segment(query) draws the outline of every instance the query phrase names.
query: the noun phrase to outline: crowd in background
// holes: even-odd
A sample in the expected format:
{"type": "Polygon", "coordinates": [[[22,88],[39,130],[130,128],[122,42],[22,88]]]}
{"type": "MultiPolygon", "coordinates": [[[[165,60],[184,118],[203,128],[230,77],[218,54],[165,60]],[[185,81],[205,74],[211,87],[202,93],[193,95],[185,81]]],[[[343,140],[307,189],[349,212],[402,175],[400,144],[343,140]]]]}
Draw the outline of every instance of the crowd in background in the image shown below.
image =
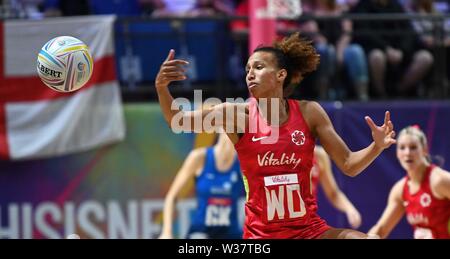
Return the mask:
{"type": "MultiPolygon", "coordinates": [[[[308,37],[313,41],[321,57],[321,62],[318,69],[307,83],[313,86],[308,88],[311,94],[322,100],[348,97],[364,101],[371,99],[385,99],[391,97],[425,97],[432,94],[428,86],[435,84],[448,84],[450,71],[450,49],[450,18],[440,24],[430,19],[364,20],[339,19],[338,23],[333,17],[349,14],[363,14],[367,13],[380,14],[392,13],[399,14],[448,14],[450,10],[448,1],[432,0],[370,0],[366,1],[350,0],[302,0],[303,19],[299,21],[278,21],[278,31],[300,30],[303,36],[308,37]],[[442,64],[436,61],[436,55],[446,54],[445,71],[446,77],[439,82],[434,82],[433,71],[442,68],[442,64]],[[344,82],[345,88],[337,88],[335,82],[344,82]],[[316,17],[330,18],[332,19],[315,19],[316,17]],[[444,52],[435,52],[443,48],[444,52]]],[[[120,16],[177,17],[248,16],[249,0],[76,0],[3,0],[1,10],[4,18],[17,18],[40,19],[44,17],[102,14],[116,14],[120,16]]],[[[247,32],[248,22],[244,20],[233,20],[230,27],[232,32],[237,33],[247,32]]]]}

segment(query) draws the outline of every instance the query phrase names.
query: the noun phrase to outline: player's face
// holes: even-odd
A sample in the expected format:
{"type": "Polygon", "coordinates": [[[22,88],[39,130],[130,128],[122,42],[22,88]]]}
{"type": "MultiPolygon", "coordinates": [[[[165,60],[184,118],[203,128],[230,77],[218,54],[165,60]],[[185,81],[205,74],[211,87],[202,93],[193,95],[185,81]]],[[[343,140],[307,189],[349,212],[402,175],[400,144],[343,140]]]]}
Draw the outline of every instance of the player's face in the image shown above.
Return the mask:
{"type": "Polygon", "coordinates": [[[271,93],[280,85],[280,79],[278,78],[280,69],[278,68],[277,63],[273,54],[268,52],[259,51],[251,55],[246,66],[246,82],[249,90],[255,98],[266,97],[272,97],[271,93]]]}
{"type": "Polygon", "coordinates": [[[398,138],[397,143],[397,157],[402,167],[406,170],[413,170],[417,168],[426,161],[426,152],[420,141],[418,137],[413,135],[407,134],[403,134],[398,138]]]}

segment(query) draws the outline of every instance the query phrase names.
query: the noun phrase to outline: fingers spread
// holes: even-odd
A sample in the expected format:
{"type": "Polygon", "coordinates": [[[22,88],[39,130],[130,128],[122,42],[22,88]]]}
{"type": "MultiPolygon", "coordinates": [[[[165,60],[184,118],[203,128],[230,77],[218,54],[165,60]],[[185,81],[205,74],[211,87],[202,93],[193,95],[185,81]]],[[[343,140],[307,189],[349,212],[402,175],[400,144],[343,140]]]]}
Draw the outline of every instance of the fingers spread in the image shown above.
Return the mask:
{"type": "Polygon", "coordinates": [[[373,121],[369,116],[366,116],[365,119],[368,125],[371,129],[372,130],[376,130],[376,126],[377,127],[373,121]]]}
{"type": "Polygon", "coordinates": [[[387,125],[390,130],[393,130],[394,129],[394,125],[393,125],[392,121],[388,121],[388,124],[387,125]]]}
{"type": "Polygon", "coordinates": [[[390,112],[388,111],[386,111],[385,114],[384,124],[387,125],[390,120],[390,112]]]}

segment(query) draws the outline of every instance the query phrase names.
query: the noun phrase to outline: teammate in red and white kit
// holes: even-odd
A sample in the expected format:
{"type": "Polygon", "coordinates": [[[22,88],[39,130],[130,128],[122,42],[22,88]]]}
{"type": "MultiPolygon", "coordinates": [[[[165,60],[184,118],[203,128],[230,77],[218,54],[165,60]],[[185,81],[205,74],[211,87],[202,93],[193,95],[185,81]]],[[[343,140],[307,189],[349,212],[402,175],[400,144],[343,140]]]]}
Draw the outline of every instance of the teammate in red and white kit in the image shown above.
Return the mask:
{"type": "Polygon", "coordinates": [[[314,154],[313,165],[310,176],[313,196],[317,197],[317,190],[320,184],[328,201],[337,209],[345,214],[348,222],[353,229],[357,229],[361,224],[361,216],[359,212],[345,194],[341,190],[337,184],[332,171],[331,162],[329,157],[325,151],[321,146],[316,146],[314,150],[314,154]]]}
{"type": "Polygon", "coordinates": [[[406,171],[407,175],[398,181],[392,188],[390,192],[387,205],[381,217],[376,224],[370,229],[369,233],[378,235],[383,238],[386,238],[402,217],[406,214],[407,221],[411,224],[414,230],[414,238],[419,239],[439,238],[450,239],[450,173],[435,165],[430,162],[426,136],[417,126],[410,126],[400,131],[397,141],[397,157],[401,165],[406,171]]]}
{"type": "Polygon", "coordinates": [[[172,49],[162,65],[156,78],[155,85],[163,115],[173,129],[179,131],[197,131],[224,130],[235,145],[241,164],[247,195],[244,238],[367,238],[366,234],[354,230],[330,228],[316,213],[316,200],[312,193],[309,175],[312,165],[315,142],[317,137],[326,151],[343,173],[354,177],[363,170],[386,148],[395,143],[393,126],[389,112],[386,112],[383,126],[377,126],[369,116],[365,118],[371,130],[373,141],[368,147],[353,153],[336,132],[327,114],[316,101],[299,101],[285,98],[306,74],[315,70],[319,62],[319,57],[311,43],[300,38],[298,34],[294,34],[276,43],[272,46],[257,48],[248,60],[246,67],[246,82],[252,97],[248,103],[224,103],[199,111],[182,111],[177,104],[172,105],[174,100],[168,89],[170,82],[186,79],[184,66],[189,62],[173,58],[175,54],[172,49]]]}

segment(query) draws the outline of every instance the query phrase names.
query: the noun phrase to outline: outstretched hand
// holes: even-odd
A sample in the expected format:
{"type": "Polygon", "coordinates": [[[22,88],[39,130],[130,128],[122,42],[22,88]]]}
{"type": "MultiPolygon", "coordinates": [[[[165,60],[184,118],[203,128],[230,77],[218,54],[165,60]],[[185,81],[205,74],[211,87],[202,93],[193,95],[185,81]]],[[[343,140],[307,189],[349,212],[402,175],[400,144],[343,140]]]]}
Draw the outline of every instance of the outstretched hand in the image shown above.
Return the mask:
{"type": "Polygon", "coordinates": [[[356,229],[360,227],[362,221],[360,213],[355,209],[353,209],[346,212],[347,219],[350,225],[353,229],[356,229]]]}
{"type": "Polygon", "coordinates": [[[395,137],[394,125],[390,119],[390,112],[386,110],[385,114],[384,123],[382,126],[377,126],[369,116],[366,116],[365,119],[372,132],[372,136],[376,146],[381,149],[385,149],[396,142],[395,137]]]}
{"type": "Polygon", "coordinates": [[[179,59],[174,59],[175,51],[171,49],[166,59],[162,64],[158,73],[156,77],[155,84],[156,88],[166,87],[173,81],[181,81],[186,79],[185,70],[182,66],[190,64],[187,61],[179,59]]]}

